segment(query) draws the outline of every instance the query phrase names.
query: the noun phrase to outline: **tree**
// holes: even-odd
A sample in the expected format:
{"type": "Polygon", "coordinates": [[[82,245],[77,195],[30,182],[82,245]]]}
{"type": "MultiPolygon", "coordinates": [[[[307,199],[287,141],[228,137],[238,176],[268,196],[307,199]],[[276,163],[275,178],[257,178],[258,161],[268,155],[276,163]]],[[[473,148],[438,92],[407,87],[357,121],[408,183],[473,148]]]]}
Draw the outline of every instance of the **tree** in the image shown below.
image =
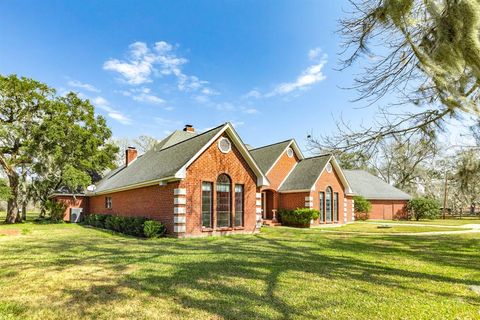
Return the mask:
{"type": "Polygon", "coordinates": [[[4,179],[0,179],[0,201],[4,201],[9,199],[10,197],[10,189],[7,183],[4,179]]]}
{"type": "Polygon", "coordinates": [[[353,198],[354,202],[355,220],[368,220],[369,216],[369,212],[371,211],[372,205],[371,203],[362,196],[356,196],[353,198]]]}
{"type": "MultiPolygon", "coordinates": [[[[457,182],[457,187],[461,196],[470,207],[471,214],[475,213],[476,204],[480,201],[480,156],[478,150],[466,150],[458,154],[459,160],[457,166],[457,170],[454,177],[457,182]]],[[[462,212],[462,207],[460,213],[462,212]]]]}
{"type": "Polygon", "coordinates": [[[141,155],[142,154],[148,151],[154,147],[158,142],[155,138],[147,135],[142,135],[134,139],[126,138],[118,138],[113,140],[112,143],[118,147],[118,152],[116,156],[116,165],[119,166],[123,165],[125,162],[125,151],[128,147],[132,146],[138,149],[141,155]]]}
{"type": "Polygon", "coordinates": [[[61,185],[74,189],[83,187],[102,170],[111,165],[116,149],[113,145],[106,143],[112,134],[102,117],[94,117],[94,107],[86,100],[82,100],[72,92],[64,97],[57,97],[53,89],[42,83],[31,79],[11,75],[6,77],[0,75],[0,164],[8,179],[11,196],[8,201],[6,222],[11,223],[21,221],[21,217],[18,213],[19,202],[23,203],[28,191],[35,199],[45,202],[49,194],[61,185]]]}
{"type": "Polygon", "coordinates": [[[376,103],[388,94],[394,94],[398,97],[396,103],[390,103],[380,109],[380,114],[371,126],[362,126],[359,131],[353,130],[349,124],[338,120],[339,134],[322,138],[327,145],[333,145],[342,150],[354,150],[361,146],[367,151],[378,143],[384,137],[399,134],[433,133],[443,128],[445,118],[459,116],[463,113],[468,113],[478,116],[480,93],[480,2],[472,0],[350,0],[353,10],[349,16],[341,21],[341,33],[344,38],[344,53],[343,68],[349,67],[359,59],[368,64],[356,79],[353,88],[359,92],[358,100],[367,101],[369,105],[376,103]],[[410,106],[404,109],[394,108],[399,106],[410,106]]]}
{"type": "Polygon", "coordinates": [[[417,221],[421,219],[434,219],[440,217],[440,205],[438,201],[431,198],[427,198],[419,197],[410,200],[407,205],[407,210],[412,217],[417,221]]]}

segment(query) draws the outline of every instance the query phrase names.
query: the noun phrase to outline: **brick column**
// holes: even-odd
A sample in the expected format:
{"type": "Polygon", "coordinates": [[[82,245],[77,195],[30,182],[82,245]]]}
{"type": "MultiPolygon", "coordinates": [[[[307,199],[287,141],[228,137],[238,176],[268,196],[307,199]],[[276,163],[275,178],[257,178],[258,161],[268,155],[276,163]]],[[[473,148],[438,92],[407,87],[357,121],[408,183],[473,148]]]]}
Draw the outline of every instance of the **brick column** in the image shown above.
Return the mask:
{"type": "Polygon", "coordinates": [[[257,229],[261,228],[262,224],[262,194],[259,192],[257,192],[256,195],[256,227],[257,229]]]}
{"type": "Polygon", "coordinates": [[[348,201],[346,197],[344,197],[344,219],[343,219],[345,224],[346,224],[348,219],[347,218],[348,213],[347,210],[348,205],[348,201]]]}
{"type": "Polygon", "coordinates": [[[352,222],[355,221],[355,214],[354,203],[354,199],[352,199],[352,222]]]}
{"type": "Polygon", "coordinates": [[[184,235],[186,231],[186,188],[175,188],[174,191],[174,210],[173,214],[174,218],[174,232],[179,236],[184,235]]]}
{"type": "Polygon", "coordinates": [[[313,207],[313,198],[312,196],[309,196],[305,197],[305,208],[309,208],[312,209],[313,207]]]}

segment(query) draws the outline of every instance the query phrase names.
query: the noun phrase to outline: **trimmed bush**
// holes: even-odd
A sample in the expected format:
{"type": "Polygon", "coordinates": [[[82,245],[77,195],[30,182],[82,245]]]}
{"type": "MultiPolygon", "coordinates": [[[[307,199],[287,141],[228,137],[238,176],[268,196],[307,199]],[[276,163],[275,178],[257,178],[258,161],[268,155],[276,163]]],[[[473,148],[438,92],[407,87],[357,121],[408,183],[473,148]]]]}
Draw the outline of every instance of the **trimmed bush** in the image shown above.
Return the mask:
{"type": "Polygon", "coordinates": [[[354,202],[355,220],[357,220],[364,221],[369,219],[369,212],[371,211],[372,205],[371,203],[362,196],[356,196],[353,198],[354,202]]]}
{"type": "Polygon", "coordinates": [[[67,207],[65,203],[58,201],[52,200],[48,200],[46,203],[46,208],[51,222],[62,222],[64,217],[65,211],[67,207]]]}
{"type": "Polygon", "coordinates": [[[156,238],[160,237],[164,235],[166,230],[164,225],[157,221],[152,220],[148,220],[144,222],[143,227],[143,232],[146,238],[156,238]]]}
{"type": "Polygon", "coordinates": [[[280,211],[280,215],[282,224],[289,226],[297,227],[306,228],[310,227],[311,220],[316,220],[319,216],[319,211],[317,210],[306,208],[298,208],[292,211],[288,210],[284,210],[280,211]]]}
{"type": "Polygon", "coordinates": [[[421,219],[435,219],[439,217],[441,212],[440,204],[436,199],[419,197],[410,200],[407,205],[407,210],[411,217],[417,221],[421,219]]]}
{"type": "Polygon", "coordinates": [[[165,233],[165,227],[162,223],[142,217],[127,217],[110,215],[94,214],[90,214],[85,217],[84,223],[99,228],[106,229],[133,236],[150,238],[163,236],[165,233]]]}

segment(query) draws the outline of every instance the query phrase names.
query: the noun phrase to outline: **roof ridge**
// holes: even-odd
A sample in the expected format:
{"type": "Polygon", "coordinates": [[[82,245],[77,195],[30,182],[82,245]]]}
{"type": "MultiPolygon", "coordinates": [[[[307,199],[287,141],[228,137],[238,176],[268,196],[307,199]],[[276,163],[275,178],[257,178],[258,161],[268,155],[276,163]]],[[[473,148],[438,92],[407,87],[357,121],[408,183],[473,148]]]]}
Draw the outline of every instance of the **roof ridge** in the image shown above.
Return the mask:
{"type": "Polygon", "coordinates": [[[287,142],[287,141],[291,141],[295,139],[291,138],[283,141],[282,141],[274,143],[259,147],[249,150],[250,151],[252,151],[268,147],[276,145],[287,142]]]}
{"type": "Polygon", "coordinates": [[[224,126],[228,124],[229,123],[224,123],[220,125],[204,132],[195,135],[189,138],[179,142],[171,145],[165,148],[163,148],[160,150],[158,151],[163,151],[175,146],[191,140],[202,136],[212,131],[224,126]]]}
{"type": "Polygon", "coordinates": [[[324,154],[315,156],[308,157],[301,160],[302,161],[311,159],[323,157],[327,156],[331,156],[334,154],[330,153],[328,153],[324,154]]]}

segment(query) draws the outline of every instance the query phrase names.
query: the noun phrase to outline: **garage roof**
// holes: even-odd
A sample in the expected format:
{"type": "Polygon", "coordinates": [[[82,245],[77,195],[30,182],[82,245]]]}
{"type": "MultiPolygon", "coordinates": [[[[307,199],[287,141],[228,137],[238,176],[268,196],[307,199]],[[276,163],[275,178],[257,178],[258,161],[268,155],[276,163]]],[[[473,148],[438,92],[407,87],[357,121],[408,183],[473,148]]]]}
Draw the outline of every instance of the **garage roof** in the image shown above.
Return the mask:
{"type": "Polygon", "coordinates": [[[344,173],[355,195],[360,195],[371,200],[408,200],[412,198],[410,195],[397,188],[394,187],[366,171],[360,170],[344,170],[344,173]]]}

